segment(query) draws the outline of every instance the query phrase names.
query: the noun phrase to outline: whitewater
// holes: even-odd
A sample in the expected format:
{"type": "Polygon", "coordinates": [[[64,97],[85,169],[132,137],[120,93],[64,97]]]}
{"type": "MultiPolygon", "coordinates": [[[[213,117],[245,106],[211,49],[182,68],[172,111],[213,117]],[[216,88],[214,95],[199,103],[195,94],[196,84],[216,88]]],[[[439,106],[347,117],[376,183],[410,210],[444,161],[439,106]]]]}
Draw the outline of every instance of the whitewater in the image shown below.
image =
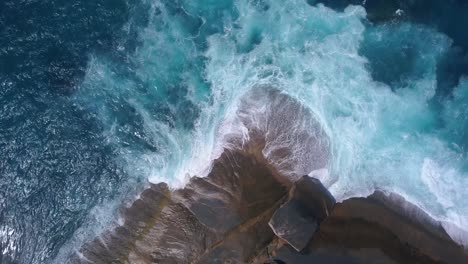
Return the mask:
{"type": "MultiPolygon", "coordinates": [[[[276,116],[261,114],[282,106],[261,95],[273,89],[301,104],[302,110],[287,117],[299,124],[281,130],[282,134],[271,141],[264,153],[282,173],[293,180],[305,174],[319,178],[339,201],[352,197],[368,196],[376,190],[398,193],[441,222],[452,237],[461,244],[468,245],[468,187],[468,169],[466,132],[468,116],[468,77],[460,76],[451,96],[438,97],[437,65],[454,44],[451,38],[431,27],[398,19],[402,11],[397,11],[388,23],[372,23],[367,20],[365,7],[350,5],[340,12],[321,4],[299,0],[277,1],[260,0],[208,1],[146,1],[149,13],[148,24],[139,30],[137,38],[141,44],[124,58],[129,64],[122,64],[100,54],[90,55],[84,78],[73,97],[75,104],[85,111],[91,112],[101,122],[105,139],[119,154],[116,162],[122,164],[129,177],[120,191],[120,198],[100,204],[93,209],[85,222],[61,248],[55,262],[60,262],[86,240],[118,221],[114,221],[121,200],[132,200],[147,179],[151,182],[168,182],[173,188],[182,187],[192,175],[205,176],[210,170],[211,162],[219,156],[225,148],[232,148],[230,139],[238,138],[245,142],[249,140],[249,129],[245,117],[258,127],[276,116]],[[278,147],[292,149],[291,166],[281,167],[281,162],[268,155],[278,147]],[[305,146],[292,137],[300,133],[313,135],[315,143],[305,146]],[[380,64],[375,62],[378,56],[385,56],[380,64]],[[398,73],[385,75],[386,71],[398,73]]],[[[261,131],[268,133],[272,127],[264,127],[261,131]]],[[[125,27],[131,28],[131,19],[125,27]]]]}

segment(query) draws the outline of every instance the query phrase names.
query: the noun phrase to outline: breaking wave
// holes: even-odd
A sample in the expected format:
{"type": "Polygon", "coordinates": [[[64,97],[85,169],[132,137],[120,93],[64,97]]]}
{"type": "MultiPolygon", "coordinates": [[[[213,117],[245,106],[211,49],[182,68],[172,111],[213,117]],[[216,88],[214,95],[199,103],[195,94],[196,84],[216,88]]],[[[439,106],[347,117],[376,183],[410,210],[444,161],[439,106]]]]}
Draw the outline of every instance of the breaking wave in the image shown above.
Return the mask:
{"type": "MultiPolygon", "coordinates": [[[[411,0],[401,6],[390,4],[379,9],[363,1],[339,1],[340,5],[324,1],[289,0],[285,1],[251,0],[187,1],[183,0],[129,1],[125,4],[130,7],[121,30],[100,48],[82,54],[87,60],[84,68],[73,74],[72,89],[50,104],[58,104],[61,115],[52,115],[43,122],[58,119],[72,124],[75,132],[62,134],[67,153],[89,151],[80,158],[89,162],[78,168],[65,162],[65,172],[101,173],[102,178],[95,182],[83,178],[67,193],[66,206],[56,205],[65,216],[69,207],[80,212],[71,227],[56,227],[63,235],[58,242],[46,239],[39,243],[19,231],[22,224],[0,223],[2,253],[24,261],[40,261],[54,258],[58,264],[81,243],[109,225],[119,225],[115,219],[119,202],[132,200],[148,182],[166,181],[173,187],[182,186],[190,176],[206,176],[213,161],[227,148],[238,147],[252,139],[264,141],[263,154],[279,171],[292,180],[305,174],[320,178],[338,200],[371,194],[376,189],[398,193],[444,224],[448,232],[461,243],[468,245],[467,237],[455,235],[468,228],[468,149],[468,80],[464,66],[468,60],[465,41],[457,27],[449,30],[437,19],[433,24],[415,8],[421,4],[411,0]],[[79,137],[80,125],[95,132],[79,137]],[[35,243],[41,245],[22,255],[20,251],[35,243]],[[113,167],[103,174],[96,168],[113,167]],[[69,120],[68,110],[78,117],[69,120]],[[94,162],[105,156],[104,162],[94,162]]],[[[7,214],[13,220],[17,215],[13,208],[7,214]]],[[[12,82],[2,81],[2,87],[13,86],[12,82]]],[[[1,204],[13,196],[0,196],[1,204]]],[[[453,4],[453,9],[468,10],[453,4]]],[[[434,3],[425,0],[429,8],[434,3]]]]}
{"type": "Polygon", "coordinates": [[[436,219],[464,229],[468,229],[468,205],[466,201],[467,164],[465,142],[467,82],[462,78],[451,96],[434,103],[437,91],[437,65],[452,46],[452,39],[431,27],[403,21],[370,25],[366,20],[366,10],[361,6],[350,6],[341,11],[336,11],[321,4],[311,5],[305,1],[291,0],[283,3],[272,1],[171,2],[159,1],[152,5],[149,25],[138,35],[142,44],[129,59],[133,70],[126,74],[105,57],[92,57],[86,76],[76,97],[77,102],[94,111],[103,122],[107,139],[120,149],[120,156],[131,176],[169,182],[174,187],[183,185],[191,175],[205,176],[212,162],[224,149],[258,136],[265,140],[264,155],[281,171],[293,180],[304,173],[319,177],[339,200],[357,196],[367,196],[377,189],[398,193],[423,209],[436,219]]]}

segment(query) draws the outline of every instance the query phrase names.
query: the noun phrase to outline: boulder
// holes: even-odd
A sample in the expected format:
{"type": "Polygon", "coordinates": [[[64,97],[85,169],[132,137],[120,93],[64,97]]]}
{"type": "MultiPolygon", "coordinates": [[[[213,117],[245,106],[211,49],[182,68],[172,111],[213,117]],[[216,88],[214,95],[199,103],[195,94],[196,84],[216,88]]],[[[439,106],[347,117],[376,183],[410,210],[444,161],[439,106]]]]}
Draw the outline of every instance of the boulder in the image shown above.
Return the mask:
{"type": "Polygon", "coordinates": [[[335,203],[335,199],[321,183],[318,179],[306,176],[304,176],[294,184],[289,193],[289,200],[277,210],[269,222],[270,226],[276,235],[287,242],[297,251],[301,251],[308,243],[318,229],[319,225],[329,214],[335,203]]]}

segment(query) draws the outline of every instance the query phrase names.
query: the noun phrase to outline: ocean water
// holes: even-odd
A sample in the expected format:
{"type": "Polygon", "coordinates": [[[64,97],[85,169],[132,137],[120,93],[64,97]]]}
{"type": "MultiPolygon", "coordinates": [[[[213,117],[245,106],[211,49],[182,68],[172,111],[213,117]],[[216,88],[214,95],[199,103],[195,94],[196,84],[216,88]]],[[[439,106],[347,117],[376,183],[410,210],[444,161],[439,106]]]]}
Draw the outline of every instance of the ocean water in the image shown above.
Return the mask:
{"type": "Polygon", "coordinates": [[[467,238],[461,230],[468,230],[468,36],[466,32],[468,5],[465,1],[418,0],[368,1],[258,0],[178,0],[20,1],[4,0],[0,5],[0,263],[62,263],[85,242],[110,226],[119,224],[117,209],[120,204],[131,201],[148,182],[166,181],[174,187],[182,186],[193,175],[206,176],[213,159],[236,142],[248,142],[254,129],[264,135],[267,144],[263,154],[282,172],[293,179],[304,174],[320,178],[338,200],[371,194],[375,189],[397,192],[443,223],[450,235],[468,246],[467,238]],[[286,149],[289,155],[286,161],[281,155],[286,149]]]}

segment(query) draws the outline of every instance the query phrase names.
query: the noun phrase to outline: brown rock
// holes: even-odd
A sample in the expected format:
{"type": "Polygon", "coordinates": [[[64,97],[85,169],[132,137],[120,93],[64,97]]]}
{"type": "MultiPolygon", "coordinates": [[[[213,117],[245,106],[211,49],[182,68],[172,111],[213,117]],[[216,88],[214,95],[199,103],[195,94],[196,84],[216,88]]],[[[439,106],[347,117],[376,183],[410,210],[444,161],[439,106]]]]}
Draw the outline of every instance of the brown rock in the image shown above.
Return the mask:
{"type": "Polygon", "coordinates": [[[316,179],[304,175],[300,180],[296,182],[290,191],[288,201],[277,210],[270,221],[269,224],[276,235],[284,240],[298,251],[302,250],[308,243],[318,229],[319,223],[325,219],[333,208],[335,200],[325,187],[316,179]]]}
{"type": "Polygon", "coordinates": [[[317,254],[333,256],[345,257],[357,263],[406,263],[444,263],[457,264],[468,263],[468,256],[464,250],[450,238],[438,222],[432,219],[419,208],[406,201],[401,197],[395,194],[385,194],[381,192],[377,192],[366,198],[353,198],[337,204],[328,218],[323,221],[318,232],[307,247],[302,253],[308,255],[317,256],[317,254]]]}
{"type": "Polygon", "coordinates": [[[136,200],[131,207],[123,210],[124,224],[104,234],[82,248],[79,253],[71,257],[71,263],[222,263],[230,259],[236,263],[245,263],[273,239],[274,235],[267,223],[287,193],[287,188],[281,182],[278,175],[253,148],[248,149],[227,151],[216,161],[210,174],[204,178],[193,177],[184,189],[169,191],[165,184],[153,185],[142,193],[140,199],[136,200]]]}
{"type": "Polygon", "coordinates": [[[246,146],[243,138],[234,133],[226,138],[230,145],[240,148],[225,151],[214,163],[212,170],[206,178],[193,177],[185,188],[172,191],[163,183],[152,185],[129,207],[122,210],[123,225],[108,231],[84,246],[69,259],[71,263],[276,263],[379,263],[383,264],[404,263],[468,263],[468,257],[461,247],[454,243],[439,224],[413,205],[396,195],[387,195],[378,192],[367,198],[354,198],[335,205],[335,200],[318,180],[302,175],[311,171],[328,167],[330,154],[328,137],[312,113],[298,101],[268,86],[257,86],[244,97],[238,110],[238,123],[248,130],[250,140],[246,146]],[[294,185],[290,179],[298,180],[294,185]]]}

